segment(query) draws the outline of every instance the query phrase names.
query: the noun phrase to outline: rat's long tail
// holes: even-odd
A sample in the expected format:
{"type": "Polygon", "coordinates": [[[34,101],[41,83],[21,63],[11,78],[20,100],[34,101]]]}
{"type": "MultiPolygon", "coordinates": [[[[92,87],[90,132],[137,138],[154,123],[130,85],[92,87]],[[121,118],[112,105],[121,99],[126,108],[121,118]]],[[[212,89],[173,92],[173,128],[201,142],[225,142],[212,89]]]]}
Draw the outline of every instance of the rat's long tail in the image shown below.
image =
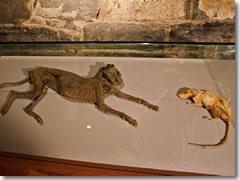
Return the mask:
{"type": "Polygon", "coordinates": [[[224,121],[226,125],[225,133],[223,138],[216,144],[203,144],[189,143],[187,144],[199,146],[204,148],[207,147],[218,147],[224,145],[227,141],[230,134],[231,124],[231,119],[228,121],[224,121]]]}
{"type": "Polygon", "coordinates": [[[14,86],[20,85],[31,81],[29,80],[31,79],[27,78],[23,80],[17,82],[5,83],[0,84],[0,89],[3,88],[14,86]]]}

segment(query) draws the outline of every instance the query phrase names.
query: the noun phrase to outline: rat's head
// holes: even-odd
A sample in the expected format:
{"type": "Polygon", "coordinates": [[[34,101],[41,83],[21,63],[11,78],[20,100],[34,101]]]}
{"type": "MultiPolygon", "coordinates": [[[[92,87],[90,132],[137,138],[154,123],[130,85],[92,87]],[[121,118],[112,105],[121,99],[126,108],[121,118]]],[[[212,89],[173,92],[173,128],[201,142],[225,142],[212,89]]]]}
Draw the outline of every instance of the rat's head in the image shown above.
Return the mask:
{"type": "Polygon", "coordinates": [[[114,86],[118,86],[122,84],[123,82],[121,75],[121,74],[118,70],[113,64],[107,64],[105,67],[101,68],[102,76],[102,77],[114,86]]]}
{"type": "Polygon", "coordinates": [[[180,88],[177,93],[177,96],[182,99],[187,99],[193,96],[193,89],[184,87],[182,88],[180,88]]]}

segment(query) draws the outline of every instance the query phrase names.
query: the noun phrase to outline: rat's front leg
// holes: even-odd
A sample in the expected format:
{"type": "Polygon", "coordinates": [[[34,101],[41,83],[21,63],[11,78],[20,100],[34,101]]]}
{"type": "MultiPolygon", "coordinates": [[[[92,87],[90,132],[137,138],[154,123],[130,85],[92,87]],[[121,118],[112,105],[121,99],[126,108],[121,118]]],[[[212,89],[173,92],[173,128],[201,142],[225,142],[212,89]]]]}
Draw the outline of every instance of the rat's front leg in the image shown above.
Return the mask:
{"type": "Polygon", "coordinates": [[[202,107],[203,106],[202,99],[200,95],[197,95],[195,96],[191,98],[189,98],[193,101],[191,102],[185,102],[189,105],[202,107]]]}
{"type": "Polygon", "coordinates": [[[202,107],[203,105],[200,103],[190,102],[186,102],[186,104],[194,106],[202,107]]]}

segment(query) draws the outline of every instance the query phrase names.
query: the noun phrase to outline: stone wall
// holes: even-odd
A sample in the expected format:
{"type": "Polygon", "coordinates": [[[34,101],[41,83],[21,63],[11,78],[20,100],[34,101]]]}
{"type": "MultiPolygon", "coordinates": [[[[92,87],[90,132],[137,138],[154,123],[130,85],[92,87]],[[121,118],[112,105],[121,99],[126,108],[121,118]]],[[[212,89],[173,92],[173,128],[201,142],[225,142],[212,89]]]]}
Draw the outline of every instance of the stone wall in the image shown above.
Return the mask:
{"type": "Polygon", "coordinates": [[[235,4],[234,0],[0,0],[0,41],[4,42],[19,41],[92,41],[134,41],[175,42],[235,42],[235,4]]]}

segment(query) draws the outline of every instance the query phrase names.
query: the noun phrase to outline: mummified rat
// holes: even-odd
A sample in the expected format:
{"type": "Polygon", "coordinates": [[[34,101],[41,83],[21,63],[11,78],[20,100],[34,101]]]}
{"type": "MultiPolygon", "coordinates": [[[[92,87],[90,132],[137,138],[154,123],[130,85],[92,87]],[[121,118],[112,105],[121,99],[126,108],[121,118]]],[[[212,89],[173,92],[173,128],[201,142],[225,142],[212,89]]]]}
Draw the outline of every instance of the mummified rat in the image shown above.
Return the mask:
{"type": "Polygon", "coordinates": [[[231,107],[230,109],[229,103],[227,99],[213,92],[204,90],[200,90],[192,88],[182,88],[178,91],[177,96],[182,99],[188,99],[191,101],[186,103],[194,106],[198,106],[206,108],[209,112],[211,116],[212,117],[203,116],[203,118],[206,118],[210,120],[215,120],[218,118],[222,119],[225,124],[226,124],[226,128],[224,136],[218,143],[214,144],[202,144],[190,143],[188,144],[204,147],[217,147],[222,145],[225,144],[230,134],[232,116],[231,107]]]}

